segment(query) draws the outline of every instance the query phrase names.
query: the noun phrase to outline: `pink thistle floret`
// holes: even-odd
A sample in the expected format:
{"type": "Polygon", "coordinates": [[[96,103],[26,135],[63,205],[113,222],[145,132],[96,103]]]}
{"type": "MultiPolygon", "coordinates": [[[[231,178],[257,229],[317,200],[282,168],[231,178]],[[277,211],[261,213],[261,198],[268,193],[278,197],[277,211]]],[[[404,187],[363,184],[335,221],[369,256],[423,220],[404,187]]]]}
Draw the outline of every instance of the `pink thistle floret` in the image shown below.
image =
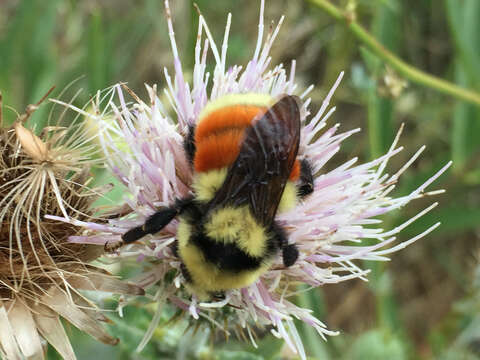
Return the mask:
{"type": "Polygon", "coordinates": [[[226,59],[231,18],[229,14],[222,46],[218,50],[202,14],[200,16],[192,84],[186,83],[176,44],[168,0],[165,4],[173,55],[174,77],[165,68],[166,88],[163,94],[166,105],[158,98],[155,86],[147,88],[150,100],[143,102],[133,93],[133,102],[127,102],[124,97],[125,86],[116,85],[107,94],[109,112],[100,115],[78,110],[100,124],[103,149],[108,156],[110,170],[127,188],[126,204],[131,214],[108,221],[107,225],[67,220],[91,230],[88,235],[71,237],[72,242],[103,244],[119,240],[124,232],[141,224],[161,206],[168,206],[177,198],[182,198],[191,192],[192,172],[183,148],[183,140],[189,125],[193,125],[208,102],[227,94],[246,93],[267,94],[274,98],[284,94],[297,94],[302,100],[302,129],[299,156],[309,160],[316,175],[313,193],[291,211],[277,215],[277,220],[288,232],[290,242],[296,244],[300,252],[299,258],[293,266],[285,269],[279,256],[269,271],[248,288],[227,291],[225,300],[202,303],[183,289],[185,280],[179,271],[180,261],[170,249],[175,239],[178,222],[174,220],[158,234],[147,236],[148,241],[127,245],[118,252],[117,258],[133,257],[139,262],[148,262],[155,265],[136,282],[146,287],[157,288],[155,298],[160,304],[139,351],[145,345],[158,324],[162,305],[167,302],[189,313],[192,319],[207,319],[226,332],[232,330],[224,327],[224,318],[245,329],[254,345],[253,326],[271,325],[275,336],[284,339],[287,345],[304,360],[306,355],[293,320],[298,319],[315,328],[321,336],[338,334],[312,315],[312,310],[299,307],[289,300],[296,294],[292,283],[304,282],[312,287],[358,278],[365,280],[368,272],[355,264],[356,260],[386,261],[388,255],[411,244],[434,230],[440,223],[435,224],[413,238],[393,245],[399,232],[437,205],[433,204],[396,228],[389,230],[380,229],[378,216],[402,207],[414,199],[441,191],[426,193],[425,189],[450,167],[450,162],[409,195],[395,198],[390,195],[399,177],[418,157],[425,148],[421,147],[400,170],[391,176],[385,173],[387,162],[403,149],[397,146],[401,128],[388,152],[378,159],[357,166],[357,159],[352,159],[330,171],[324,171],[325,164],[338,152],[343,141],[360,130],[338,133],[339,124],[324,130],[335,108],[329,108],[329,102],[344,73],[340,75],[315,115],[310,116],[308,95],[313,86],[300,93],[295,82],[295,61],[288,74],[282,64],[271,66],[269,53],[283,20],[264,37],[263,0],[261,4],[258,39],[252,58],[245,67],[235,65],[226,69],[226,59]],[[213,74],[207,73],[207,55],[210,51],[216,61],[213,74]],[[172,269],[178,270],[172,282],[164,279],[172,269]],[[375,245],[364,245],[364,239],[376,240],[375,245]],[[170,117],[166,104],[172,108],[175,115],[170,117]],[[220,312],[228,306],[228,312],[220,312]]]}

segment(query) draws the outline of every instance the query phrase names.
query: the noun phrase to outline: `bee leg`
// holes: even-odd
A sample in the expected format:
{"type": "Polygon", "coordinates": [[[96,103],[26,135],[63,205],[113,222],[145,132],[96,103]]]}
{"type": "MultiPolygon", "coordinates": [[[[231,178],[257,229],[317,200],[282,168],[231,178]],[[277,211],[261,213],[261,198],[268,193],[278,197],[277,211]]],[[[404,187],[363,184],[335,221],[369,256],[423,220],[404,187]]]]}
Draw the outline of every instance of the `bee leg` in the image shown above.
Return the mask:
{"type": "Polygon", "coordinates": [[[313,192],[314,188],[313,170],[311,165],[308,160],[305,159],[300,162],[301,167],[300,170],[300,183],[297,188],[297,193],[300,198],[304,198],[305,197],[313,192]]]}
{"type": "Polygon", "coordinates": [[[138,226],[136,227],[131,229],[122,235],[122,242],[123,244],[127,244],[135,241],[141,238],[147,234],[144,230],[142,226],[138,226]]]}
{"type": "Polygon", "coordinates": [[[186,281],[186,282],[191,283],[192,281],[191,275],[190,274],[187,268],[184,263],[181,263],[180,268],[182,274],[186,281]]]}
{"type": "Polygon", "coordinates": [[[136,227],[131,229],[122,235],[122,239],[121,241],[113,242],[106,242],[104,246],[104,251],[110,253],[115,251],[124,245],[135,241],[141,238],[147,234],[144,230],[142,226],[138,226],[136,227]]]}
{"type": "Polygon", "coordinates": [[[277,245],[282,251],[282,255],[284,266],[288,267],[292,266],[296,261],[298,259],[299,253],[297,246],[294,244],[288,244],[288,239],[287,235],[283,229],[278,225],[274,223],[273,228],[274,235],[277,245]]]}
{"type": "Polygon", "coordinates": [[[297,246],[294,244],[289,244],[285,246],[284,246],[282,250],[283,260],[285,266],[288,267],[292,266],[296,261],[298,259],[299,253],[297,246]]]}
{"type": "Polygon", "coordinates": [[[189,125],[188,133],[184,140],[183,145],[186,155],[191,165],[192,164],[193,164],[194,157],[196,149],[195,142],[194,143],[195,132],[195,128],[193,125],[189,125]]]}
{"type": "Polygon", "coordinates": [[[172,221],[174,217],[181,213],[184,209],[191,205],[192,201],[191,197],[184,199],[180,199],[175,202],[174,206],[161,209],[149,217],[143,225],[132,228],[122,235],[122,241],[115,243],[106,243],[104,247],[106,252],[111,252],[116,250],[122,246],[136,241],[148,234],[153,234],[158,232],[161,230],[172,221]]]}
{"type": "Polygon", "coordinates": [[[161,230],[172,221],[174,217],[178,215],[179,211],[178,207],[170,207],[158,211],[152,215],[147,219],[145,223],[142,227],[142,230],[147,234],[153,234],[158,232],[161,230]]]}
{"type": "Polygon", "coordinates": [[[174,240],[176,241],[172,244],[171,249],[174,256],[178,258],[179,256],[178,244],[178,240],[174,240]]]}
{"type": "Polygon", "coordinates": [[[123,245],[123,242],[121,241],[111,242],[107,241],[104,245],[104,252],[107,253],[112,253],[118,249],[123,245]]]}
{"type": "Polygon", "coordinates": [[[221,301],[225,300],[226,296],[225,292],[221,291],[216,291],[211,293],[210,294],[211,298],[215,301],[221,301]]]}
{"type": "Polygon", "coordinates": [[[132,228],[122,235],[122,245],[134,242],[140,239],[148,234],[154,234],[162,229],[178,214],[178,210],[174,207],[169,207],[158,211],[149,217],[143,225],[132,228]]]}

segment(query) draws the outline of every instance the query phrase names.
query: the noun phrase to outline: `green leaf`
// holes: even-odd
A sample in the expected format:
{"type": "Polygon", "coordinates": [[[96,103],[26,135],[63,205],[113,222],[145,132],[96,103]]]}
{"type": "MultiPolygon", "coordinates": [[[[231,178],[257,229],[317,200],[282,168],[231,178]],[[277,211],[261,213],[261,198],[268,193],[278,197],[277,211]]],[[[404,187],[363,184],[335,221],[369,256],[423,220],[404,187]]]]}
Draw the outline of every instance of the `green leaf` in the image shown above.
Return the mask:
{"type": "Polygon", "coordinates": [[[439,221],[443,224],[435,230],[435,234],[449,234],[453,235],[458,233],[458,232],[476,228],[478,226],[480,217],[480,208],[462,203],[457,203],[449,205],[445,204],[428,213],[405,229],[402,233],[402,238],[411,236],[420,233],[425,230],[429,226],[439,221]]]}
{"type": "Polygon", "coordinates": [[[480,74],[478,71],[478,65],[480,62],[480,43],[478,40],[478,34],[480,31],[480,27],[478,19],[480,15],[480,2],[476,0],[467,0],[463,1],[453,0],[445,0],[447,13],[447,18],[449,22],[449,28],[452,35],[452,39],[456,48],[458,56],[468,77],[468,86],[480,89],[480,74]]]}
{"type": "MultiPolygon", "coordinates": [[[[57,64],[52,45],[54,41],[56,24],[56,12],[59,0],[46,1],[36,0],[21,2],[13,17],[6,28],[5,34],[0,40],[0,88],[4,94],[4,102],[16,108],[21,113],[28,104],[37,102],[55,83],[56,71],[57,64]],[[10,93],[13,88],[15,92],[10,93]]],[[[42,128],[46,121],[47,108],[43,106],[35,112],[28,124],[36,124],[38,128],[42,128]]],[[[15,119],[15,114],[9,111],[5,113],[7,124],[15,119]]]]}
{"type": "MultiPolygon", "coordinates": [[[[136,306],[129,306],[124,309],[123,317],[120,317],[115,314],[111,317],[114,322],[109,327],[110,333],[121,340],[117,346],[121,349],[124,359],[130,359],[130,354],[135,354],[137,347],[143,338],[152,319],[156,304],[149,306],[139,304],[136,306]]],[[[142,351],[138,357],[142,359],[174,358],[180,349],[179,343],[182,341],[186,326],[183,322],[168,324],[168,320],[173,316],[173,312],[172,308],[165,306],[162,311],[160,323],[154,332],[152,338],[142,351]]],[[[192,342],[195,340],[191,337],[192,342]]]]}
{"type": "MultiPolygon", "coordinates": [[[[392,99],[380,95],[377,87],[372,87],[368,93],[368,129],[370,149],[370,157],[375,158],[379,157],[387,151],[393,139],[394,103],[392,99]]],[[[397,50],[400,36],[398,15],[391,7],[379,6],[374,18],[373,27],[372,32],[385,47],[395,52],[397,50]]],[[[385,69],[383,65],[380,61],[369,61],[374,78],[379,82],[384,73],[385,69]]]]}
{"type": "MultiPolygon", "coordinates": [[[[480,64],[480,43],[477,36],[480,32],[480,25],[478,19],[480,16],[480,2],[476,0],[467,0],[460,2],[453,0],[446,0],[446,6],[449,23],[449,27],[456,50],[455,73],[455,82],[465,87],[480,89],[480,74],[478,71],[480,64]]],[[[480,146],[477,135],[480,131],[480,111],[478,107],[466,103],[458,102],[455,107],[453,116],[452,145],[452,150],[453,168],[456,173],[462,173],[467,166],[473,153],[480,151],[480,146]]]]}
{"type": "MultiPolygon", "coordinates": [[[[314,328],[304,322],[296,321],[296,325],[299,333],[304,345],[307,355],[314,355],[326,360],[330,358],[327,342],[323,340],[314,328]]],[[[306,284],[298,287],[301,292],[297,295],[296,304],[301,307],[312,311],[312,315],[321,320],[325,315],[326,311],[324,298],[322,289],[312,289],[308,291],[304,291],[309,288],[306,284]]]]}
{"type": "Polygon", "coordinates": [[[407,350],[401,339],[394,335],[388,332],[380,330],[373,330],[362,334],[355,340],[345,358],[345,360],[361,360],[365,359],[374,360],[399,360],[408,359],[407,350]]]}
{"type": "Polygon", "coordinates": [[[105,38],[105,33],[103,27],[102,15],[100,9],[98,8],[94,10],[91,16],[88,31],[88,40],[87,65],[87,70],[89,86],[89,91],[92,95],[98,90],[106,86],[108,77],[108,73],[107,60],[110,56],[105,38]]]}
{"type": "MultiPolygon", "coordinates": [[[[479,108],[472,105],[461,102],[455,105],[453,120],[452,141],[452,152],[453,168],[456,173],[462,173],[467,165],[473,153],[480,150],[480,145],[478,141],[478,134],[480,131],[480,113],[479,108]]],[[[458,83],[466,85],[468,77],[464,67],[457,61],[455,69],[456,69],[456,79],[458,83]]]]}
{"type": "Polygon", "coordinates": [[[271,335],[269,335],[262,339],[257,343],[258,347],[254,348],[253,346],[249,346],[249,350],[252,354],[256,354],[266,360],[278,359],[280,354],[281,350],[285,343],[283,339],[279,339],[271,335]]]}

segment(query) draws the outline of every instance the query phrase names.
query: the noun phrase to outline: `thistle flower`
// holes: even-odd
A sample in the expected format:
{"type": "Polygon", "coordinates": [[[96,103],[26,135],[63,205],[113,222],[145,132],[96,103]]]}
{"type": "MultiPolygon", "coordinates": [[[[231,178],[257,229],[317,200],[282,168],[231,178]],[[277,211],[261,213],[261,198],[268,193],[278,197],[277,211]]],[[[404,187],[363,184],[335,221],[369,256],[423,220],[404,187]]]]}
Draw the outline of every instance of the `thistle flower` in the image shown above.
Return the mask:
{"type": "Polygon", "coordinates": [[[392,175],[384,173],[388,161],[403,149],[397,146],[401,130],[387,153],[376,160],[357,165],[357,159],[350,160],[330,171],[325,170],[325,164],[339,151],[341,143],[360,129],[339,133],[339,124],[324,130],[335,108],[329,108],[329,102],[343,75],[338,78],[316,114],[310,114],[311,99],[307,97],[313,86],[301,92],[295,82],[295,61],[288,72],[281,63],[273,67],[269,53],[284,18],[264,37],[264,1],[261,2],[258,38],[252,59],[244,66],[234,65],[227,68],[226,61],[231,15],[229,14],[222,46],[218,48],[202,15],[200,15],[192,84],[186,82],[176,44],[168,0],[165,4],[175,72],[173,78],[165,69],[167,105],[157,96],[156,87],[147,87],[149,101],[143,102],[125,86],[117,85],[112,90],[111,97],[117,96],[118,100],[109,102],[110,113],[116,120],[115,124],[103,121],[102,117],[76,110],[100,123],[103,130],[102,141],[111,171],[126,187],[130,196],[125,200],[129,215],[122,214],[107,224],[69,220],[73,224],[97,231],[94,236],[71,236],[71,242],[101,245],[120,240],[121,235],[133,227],[140,225],[161,206],[166,206],[191,192],[192,172],[182,146],[188,127],[195,124],[201,111],[213,100],[228,94],[251,93],[266,95],[275,98],[283,94],[298,94],[304,103],[301,110],[302,128],[299,155],[311,161],[315,175],[314,192],[291,211],[277,215],[276,220],[287,230],[290,241],[296,244],[300,252],[299,258],[293,266],[285,269],[279,256],[271,268],[254,283],[246,288],[228,291],[223,301],[201,302],[184,290],[185,281],[180,270],[181,263],[172,250],[178,223],[174,220],[160,232],[121,249],[117,256],[121,259],[133,257],[151,267],[138,282],[143,286],[155,288],[159,309],[139,349],[143,347],[158,323],[161,305],[169,303],[185,311],[193,323],[206,320],[227,333],[238,330],[240,337],[246,332],[255,345],[254,326],[271,326],[274,335],[285,340],[289,347],[305,360],[306,355],[293,319],[298,319],[314,327],[321,336],[338,334],[312,315],[312,311],[295,305],[291,300],[295,292],[294,284],[305,283],[313,287],[359,278],[365,280],[368,271],[360,268],[354,260],[389,260],[386,256],[424,237],[440,224],[435,224],[413,238],[394,245],[395,237],[401,230],[435,207],[436,202],[395,229],[387,230],[380,228],[378,216],[400,208],[409,202],[426,194],[425,189],[451,165],[446,165],[412,193],[396,198],[391,195],[399,177],[418,157],[425,148],[420,148],[402,168],[392,175]],[[210,51],[215,60],[213,74],[207,72],[207,56],[210,51]],[[125,100],[123,88],[132,95],[133,103],[125,100]],[[365,245],[365,239],[375,239],[375,245],[365,245]],[[169,115],[167,104],[173,108],[174,116],[169,115]]]}
{"type": "Polygon", "coordinates": [[[99,189],[89,189],[91,157],[96,150],[87,144],[89,140],[80,126],[61,127],[65,111],[56,124],[44,128],[40,137],[23,125],[40,103],[28,106],[25,114],[19,116],[12,127],[4,127],[0,120],[0,242],[0,355],[5,359],[44,359],[42,344],[46,340],[66,359],[76,359],[60,319],[61,317],[104,343],[114,344],[118,341],[109,335],[98,322],[107,320],[79,290],[93,290],[131,294],[140,294],[143,290],[122,282],[106,272],[87,263],[102,254],[97,247],[68,243],[68,237],[79,233],[78,228],[69,224],[43,218],[47,213],[80,220],[93,219],[91,203],[99,197],[99,189]]]}

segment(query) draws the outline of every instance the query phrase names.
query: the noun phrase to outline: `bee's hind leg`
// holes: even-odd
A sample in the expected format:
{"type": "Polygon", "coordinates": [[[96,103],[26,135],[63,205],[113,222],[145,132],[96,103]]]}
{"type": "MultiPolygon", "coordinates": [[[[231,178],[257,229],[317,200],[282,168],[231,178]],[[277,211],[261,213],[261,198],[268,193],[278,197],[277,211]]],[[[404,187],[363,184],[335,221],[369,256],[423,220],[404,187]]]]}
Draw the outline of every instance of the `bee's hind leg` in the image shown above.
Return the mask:
{"type": "Polygon", "coordinates": [[[192,278],[189,271],[188,270],[185,264],[182,262],[180,266],[180,270],[183,276],[186,281],[186,282],[190,283],[192,282],[192,278]]]}
{"type": "Polygon", "coordinates": [[[314,187],[313,170],[311,165],[308,160],[305,159],[300,162],[300,182],[297,187],[297,193],[300,198],[303,198],[310,194],[314,191],[314,187]]]}
{"type": "Polygon", "coordinates": [[[151,215],[146,221],[143,225],[132,228],[122,235],[122,242],[125,244],[131,243],[136,241],[148,234],[153,234],[163,229],[178,213],[178,209],[175,207],[168,207],[160,210],[151,215]]]}
{"type": "Polygon", "coordinates": [[[122,235],[122,241],[115,243],[105,243],[105,251],[110,252],[117,250],[119,247],[136,241],[148,234],[154,234],[160,231],[167,225],[179,214],[192,203],[192,198],[189,197],[184,199],[178,199],[173,206],[164,208],[156,212],[149,217],[143,225],[132,228],[122,235]]]}
{"type": "Polygon", "coordinates": [[[195,137],[195,128],[193,125],[189,125],[188,132],[184,140],[183,145],[185,153],[189,162],[193,165],[195,153],[196,152],[195,137]]]}
{"type": "Polygon", "coordinates": [[[282,253],[283,262],[286,267],[290,267],[297,261],[299,254],[298,247],[294,244],[288,244],[288,238],[286,233],[284,229],[278,225],[274,223],[273,229],[276,245],[281,249],[282,253]]]}
{"type": "Polygon", "coordinates": [[[143,237],[148,234],[154,234],[162,229],[178,214],[178,210],[174,207],[168,207],[160,210],[150,216],[143,225],[135,227],[129,230],[122,235],[121,241],[112,243],[108,242],[104,245],[104,250],[107,252],[112,252],[124,245],[135,242],[143,237]]]}
{"type": "Polygon", "coordinates": [[[224,291],[218,291],[211,293],[212,300],[215,301],[222,301],[226,299],[226,295],[224,291]]]}
{"type": "Polygon", "coordinates": [[[285,266],[288,267],[293,265],[296,261],[298,259],[299,253],[297,246],[294,244],[289,244],[285,246],[284,246],[282,250],[283,260],[285,266]]]}
{"type": "Polygon", "coordinates": [[[176,241],[171,245],[171,249],[173,254],[176,258],[179,258],[181,262],[180,265],[180,271],[184,278],[189,284],[190,282],[191,284],[192,280],[191,276],[186,266],[180,257],[179,252],[178,240],[174,240],[176,241]]]}

